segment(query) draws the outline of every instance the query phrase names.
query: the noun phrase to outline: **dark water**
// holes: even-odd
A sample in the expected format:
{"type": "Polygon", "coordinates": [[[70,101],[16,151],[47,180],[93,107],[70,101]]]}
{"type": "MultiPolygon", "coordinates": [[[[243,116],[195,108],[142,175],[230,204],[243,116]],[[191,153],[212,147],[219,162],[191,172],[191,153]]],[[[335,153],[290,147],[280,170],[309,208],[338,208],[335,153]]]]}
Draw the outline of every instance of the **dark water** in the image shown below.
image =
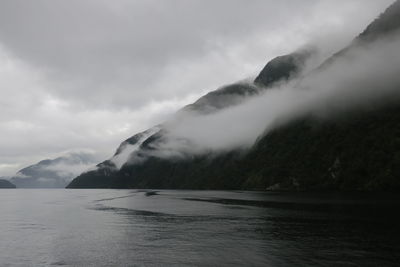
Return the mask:
{"type": "Polygon", "coordinates": [[[400,211],[398,201],[389,196],[360,195],[351,197],[340,195],[282,194],[272,193],[205,191],[176,191],[104,190],[0,190],[0,266],[400,266],[400,221],[396,216],[400,211]]]}

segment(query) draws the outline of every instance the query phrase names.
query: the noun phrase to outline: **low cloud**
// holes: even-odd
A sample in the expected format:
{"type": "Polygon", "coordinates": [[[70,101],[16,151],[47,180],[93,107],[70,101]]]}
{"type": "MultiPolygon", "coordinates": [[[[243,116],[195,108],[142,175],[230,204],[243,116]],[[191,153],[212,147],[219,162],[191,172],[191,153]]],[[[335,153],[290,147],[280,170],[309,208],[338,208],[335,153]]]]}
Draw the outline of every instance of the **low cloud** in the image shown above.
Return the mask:
{"type": "Polygon", "coordinates": [[[81,173],[90,169],[93,168],[98,160],[92,151],[84,150],[86,151],[71,151],[59,158],[43,160],[33,165],[26,167],[10,177],[2,177],[8,179],[18,187],[21,188],[63,188],[75,177],[81,173]]]}
{"type": "Polygon", "coordinates": [[[354,46],[344,54],[335,58],[331,63],[308,74],[288,83],[280,84],[271,89],[267,89],[263,94],[251,98],[236,106],[225,109],[215,114],[205,115],[198,115],[188,114],[166,124],[165,138],[157,144],[157,151],[150,151],[161,157],[171,156],[170,152],[185,155],[193,153],[203,153],[207,151],[212,151],[216,152],[251,147],[260,136],[277,126],[290,121],[301,116],[312,116],[318,119],[327,119],[349,113],[367,109],[373,109],[400,99],[400,55],[398,51],[400,44],[399,33],[394,36],[366,45],[365,44],[354,46]]]}

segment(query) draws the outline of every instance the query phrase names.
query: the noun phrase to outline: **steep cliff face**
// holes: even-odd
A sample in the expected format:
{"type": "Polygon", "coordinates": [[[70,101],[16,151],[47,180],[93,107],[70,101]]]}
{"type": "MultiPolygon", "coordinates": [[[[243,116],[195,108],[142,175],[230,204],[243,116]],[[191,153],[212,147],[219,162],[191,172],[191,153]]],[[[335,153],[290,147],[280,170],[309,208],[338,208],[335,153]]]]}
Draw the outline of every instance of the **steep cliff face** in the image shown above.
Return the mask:
{"type": "MultiPolygon", "coordinates": [[[[400,156],[398,152],[400,147],[400,102],[396,100],[387,105],[332,119],[326,120],[310,115],[304,116],[261,136],[250,150],[238,150],[220,153],[191,155],[185,158],[172,158],[148,157],[144,160],[134,164],[128,160],[124,164],[116,166],[112,159],[99,165],[97,170],[82,174],[72,181],[68,188],[180,188],[203,189],[259,189],[282,190],[400,190],[400,184],[400,156]]],[[[276,58],[268,63],[253,83],[231,85],[210,93],[183,109],[187,112],[211,113],[228,106],[234,105],[249,96],[258,94],[260,90],[266,90],[275,83],[285,81],[299,73],[307,57],[307,53],[296,53],[276,58]],[[243,98],[234,98],[239,96],[246,96],[243,98]]],[[[316,70],[322,69],[344,55],[354,46],[371,42],[394,32],[400,28],[400,1],[396,1],[349,46],[331,57],[316,70]]],[[[162,126],[145,139],[141,140],[137,150],[128,155],[132,158],[140,158],[140,151],[152,148],[151,144],[163,139],[163,131],[162,126]]],[[[138,138],[133,137],[131,144],[136,144],[138,138]]]]}

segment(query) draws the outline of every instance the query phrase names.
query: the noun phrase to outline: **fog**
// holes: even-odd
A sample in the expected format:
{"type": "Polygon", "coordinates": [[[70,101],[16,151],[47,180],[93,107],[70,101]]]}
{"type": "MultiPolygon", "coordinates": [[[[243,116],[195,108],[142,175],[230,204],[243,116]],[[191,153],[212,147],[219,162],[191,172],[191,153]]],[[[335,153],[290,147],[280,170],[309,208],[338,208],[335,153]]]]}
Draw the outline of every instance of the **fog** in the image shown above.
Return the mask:
{"type": "MultiPolygon", "coordinates": [[[[305,115],[314,117],[318,119],[330,119],[340,115],[367,109],[372,109],[397,99],[400,95],[400,55],[398,51],[400,44],[399,33],[390,37],[369,44],[355,45],[345,53],[337,57],[330,63],[309,73],[304,73],[298,78],[287,83],[279,84],[259,95],[251,98],[236,106],[228,108],[214,114],[202,115],[187,113],[165,124],[166,132],[163,142],[157,142],[158,156],[162,157],[202,153],[209,151],[217,152],[251,147],[259,137],[278,126],[305,115]]],[[[150,152],[154,155],[154,151],[150,152]]]]}
{"type": "Polygon", "coordinates": [[[19,188],[63,188],[76,176],[83,172],[94,168],[95,164],[99,159],[95,157],[94,151],[88,150],[72,150],[60,157],[53,159],[44,160],[20,170],[14,175],[2,178],[8,179],[19,188]]]}

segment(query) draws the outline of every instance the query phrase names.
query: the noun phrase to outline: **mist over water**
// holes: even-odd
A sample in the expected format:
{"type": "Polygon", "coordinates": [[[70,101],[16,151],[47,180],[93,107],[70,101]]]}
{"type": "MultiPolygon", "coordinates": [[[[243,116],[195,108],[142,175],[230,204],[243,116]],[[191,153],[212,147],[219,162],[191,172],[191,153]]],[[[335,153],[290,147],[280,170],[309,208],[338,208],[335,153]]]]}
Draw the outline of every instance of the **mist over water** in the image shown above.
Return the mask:
{"type": "Polygon", "coordinates": [[[52,189],[21,190],[2,190],[0,196],[0,241],[0,257],[2,266],[233,266],[396,266],[400,259],[400,246],[397,241],[400,236],[398,228],[399,219],[395,215],[400,205],[399,199],[387,196],[297,194],[249,192],[162,190],[158,191],[124,190],[70,190],[52,189]]]}

